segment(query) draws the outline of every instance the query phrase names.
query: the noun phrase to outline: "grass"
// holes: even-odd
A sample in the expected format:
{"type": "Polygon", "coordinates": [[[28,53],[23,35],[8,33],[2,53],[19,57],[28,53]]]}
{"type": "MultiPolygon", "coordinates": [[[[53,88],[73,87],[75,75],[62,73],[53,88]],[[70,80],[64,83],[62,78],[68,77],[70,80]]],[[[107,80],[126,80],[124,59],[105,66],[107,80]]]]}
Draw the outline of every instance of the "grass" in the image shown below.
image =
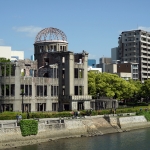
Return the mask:
{"type": "Polygon", "coordinates": [[[137,112],[137,115],[144,115],[148,122],[149,120],[150,122],[150,111],[149,110],[147,111],[142,110],[142,111],[137,112]]]}
{"type": "MultiPolygon", "coordinates": [[[[144,115],[149,122],[150,120],[150,106],[136,106],[136,107],[120,108],[119,107],[116,111],[116,114],[125,113],[129,113],[136,112],[138,116],[139,115],[144,115]],[[147,112],[146,110],[147,108],[147,112]]],[[[61,112],[33,112],[28,114],[30,114],[30,118],[51,118],[68,117],[72,117],[72,112],[70,111],[65,111],[61,112]]],[[[27,113],[23,113],[23,114],[19,112],[12,112],[6,111],[2,113],[0,113],[0,120],[15,120],[17,114],[21,114],[23,119],[26,119],[27,117],[27,113]]],[[[92,111],[91,115],[93,116],[97,115],[112,114],[111,109],[104,109],[106,110],[101,110],[95,111],[97,110],[92,111]]],[[[82,116],[86,115],[90,115],[86,112],[88,111],[83,110],[85,111],[80,111],[80,115],[82,116]]]]}

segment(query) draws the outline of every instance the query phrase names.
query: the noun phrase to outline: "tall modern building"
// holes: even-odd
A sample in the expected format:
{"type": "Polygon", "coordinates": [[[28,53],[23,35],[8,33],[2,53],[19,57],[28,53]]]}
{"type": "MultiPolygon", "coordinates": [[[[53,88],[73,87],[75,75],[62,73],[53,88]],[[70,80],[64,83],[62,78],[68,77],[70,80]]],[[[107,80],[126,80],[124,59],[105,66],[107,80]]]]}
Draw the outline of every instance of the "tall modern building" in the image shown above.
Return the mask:
{"type": "Polygon", "coordinates": [[[111,51],[111,58],[112,62],[113,62],[117,61],[118,57],[118,47],[114,47],[116,48],[112,48],[111,51]]]}
{"type": "Polygon", "coordinates": [[[34,60],[34,55],[31,55],[31,60],[35,61],[34,60]]]}
{"type": "Polygon", "coordinates": [[[96,60],[94,59],[88,59],[88,66],[91,66],[92,68],[96,68],[96,60]]]}
{"type": "Polygon", "coordinates": [[[122,62],[124,61],[136,63],[138,64],[138,78],[143,82],[148,79],[150,78],[150,32],[149,32],[142,30],[132,30],[130,31],[126,31],[122,32],[118,39],[119,39],[118,42],[119,46],[118,47],[118,59],[122,61],[122,62]]]}

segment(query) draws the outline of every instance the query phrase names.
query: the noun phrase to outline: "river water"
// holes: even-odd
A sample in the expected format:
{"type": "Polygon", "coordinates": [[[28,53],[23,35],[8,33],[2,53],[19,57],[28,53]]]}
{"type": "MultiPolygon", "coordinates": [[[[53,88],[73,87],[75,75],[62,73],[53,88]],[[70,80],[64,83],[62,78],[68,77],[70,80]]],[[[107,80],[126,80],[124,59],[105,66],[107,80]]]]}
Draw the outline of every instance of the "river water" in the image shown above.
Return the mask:
{"type": "Polygon", "coordinates": [[[75,138],[65,139],[61,139],[56,141],[52,141],[44,143],[34,145],[15,148],[10,150],[150,150],[150,128],[148,128],[146,129],[135,130],[133,131],[120,133],[110,134],[100,136],[90,137],[75,138]]]}

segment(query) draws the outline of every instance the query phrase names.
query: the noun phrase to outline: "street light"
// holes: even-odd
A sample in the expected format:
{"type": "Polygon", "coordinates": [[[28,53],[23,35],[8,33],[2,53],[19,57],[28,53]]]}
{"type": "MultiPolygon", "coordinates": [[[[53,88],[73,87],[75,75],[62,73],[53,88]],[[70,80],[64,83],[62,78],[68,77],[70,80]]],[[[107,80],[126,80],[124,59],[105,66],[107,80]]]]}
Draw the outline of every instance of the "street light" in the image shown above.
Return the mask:
{"type": "Polygon", "coordinates": [[[22,113],[24,113],[24,109],[23,104],[24,106],[23,101],[23,97],[25,94],[23,88],[20,95],[22,96],[22,113]]]}

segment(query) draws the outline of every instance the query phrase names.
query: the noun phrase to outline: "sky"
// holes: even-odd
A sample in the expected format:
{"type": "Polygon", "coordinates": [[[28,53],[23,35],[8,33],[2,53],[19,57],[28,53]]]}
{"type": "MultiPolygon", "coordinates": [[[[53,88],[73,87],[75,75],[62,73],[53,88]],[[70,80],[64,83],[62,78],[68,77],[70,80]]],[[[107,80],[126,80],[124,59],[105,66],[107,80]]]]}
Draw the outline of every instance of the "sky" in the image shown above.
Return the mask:
{"type": "Polygon", "coordinates": [[[150,0],[0,0],[0,46],[11,46],[12,50],[24,51],[25,58],[30,58],[34,53],[34,46],[35,38],[38,32],[45,28],[52,27],[57,28],[61,30],[66,34],[69,45],[68,47],[70,51],[77,53],[83,50],[88,51],[90,59],[96,59],[99,63],[99,58],[104,57],[111,57],[111,48],[118,47],[118,37],[122,31],[137,29],[142,29],[150,32],[150,21],[149,17],[150,11],[149,7],[150,5],[150,0]]]}

